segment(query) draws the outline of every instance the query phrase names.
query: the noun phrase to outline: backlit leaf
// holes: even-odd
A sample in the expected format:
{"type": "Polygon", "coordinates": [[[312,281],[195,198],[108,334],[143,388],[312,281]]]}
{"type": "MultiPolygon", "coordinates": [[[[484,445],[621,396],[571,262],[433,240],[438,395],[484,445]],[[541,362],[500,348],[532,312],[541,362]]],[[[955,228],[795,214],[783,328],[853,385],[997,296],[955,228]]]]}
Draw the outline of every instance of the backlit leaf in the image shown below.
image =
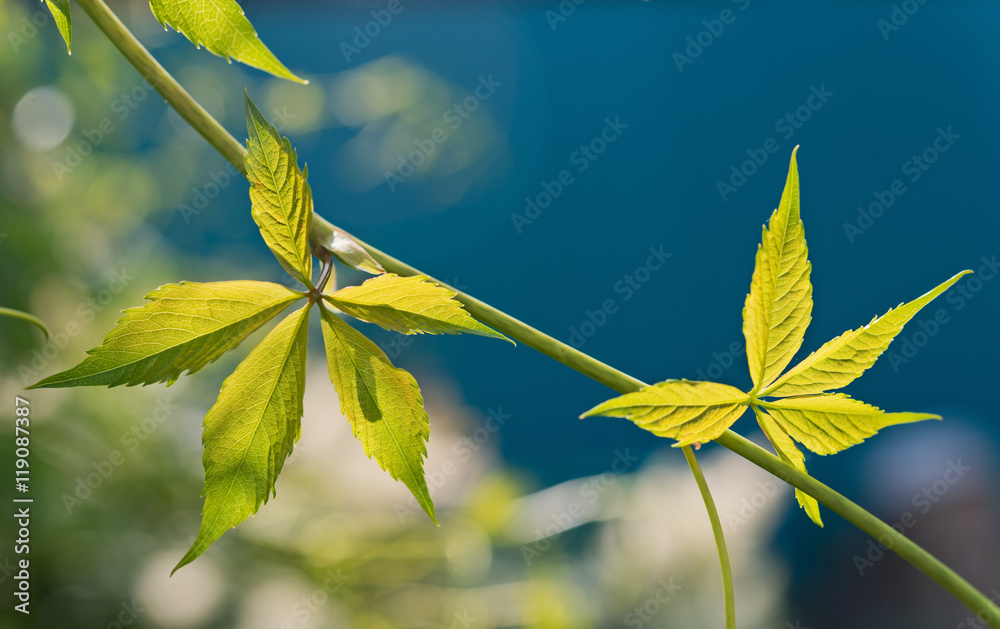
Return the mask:
{"type": "Polygon", "coordinates": [[[505,336],[480,323],[464,310],[461,303],[454,299],[456,292],[434,283],[424,276],[403,277],[392,274],[385,274],[365,281],[362,285],[344,288],[331,295],[324,295],[325,299],[347,314],[390,330],[406,334],[426,333],[435,334],[448,334],[467,333],[507,340],[505,336]]]}
{"type": "Polygon", "coordinates": [[[308,305],[290,315],[271,331],[224,382],[217,400],[204,419],[204,464],[206,478],[202,522],[195,542],[174,570],[194,560],[229,529],[235,527],[257,511],[275,491],[275,481],[300,434],[309,309],[308,305]]]}
{"type": "MultiPolygon", "coordinates": [[[[753,406],[759,424],[780,458],[790,465],[802,472],[807,473],[803,455],[788,435],[767,413],[756,406],[753,406]]],[[[808,516],[819,526],[823,526],[818,503],[815,498],[796,488],[795,493],[798,503],[805,511],[808,516]]]]}
{"type": "Polygon", "coordinates": [[[302,83],[306,82],[289,71],[263,43],[235,0],[150,0],[150,6],[155,17],[164,27],[169,26],[182,33],[197,46],[203,46],[211,52],[227,59],[234,59],[277,76],[302,83]]]}
{"type": "Polygon", "coordinates": [[[321,321],[331,379],[338,393],[342,413],[349,421],[366,454],[375,461],[394,478],[406,484],[418,502],[436,523],[435,514],[423,471],[427,440],[429,436],[429,418],[423,406],[423,399],[415,379],[405,370],[395,368],[380,348],[326,308],[321,306],[321,321]]]}
{"type": "Polygon", "coordinates": [[[227,282],[167,284],[146,295],[150,303],[127,310],[100,346],[89,351],[90,356],[73,368],[46,378],[29,388],[84,386],[107,386],[149,384],[160,382],[172,383],[184,372],[195,373],[241,343],[246,337],[303,295],[276,284],[253,281],[231,281],[227,282]]]}
{"type": "Polygon", "coordinates": [[[823,455],[836,453],[861,442],[875,434],[882,428],[893,425],[941,418],[937,415],[920,413],[887,413],[878,408],[839,393],[798,396],[767,402],[761,400],[760,404],[791,437],[815,453],[823,455]]]}
{"type": "Polygon", "coordinates": [[[912,302],[902,304],[860,328],[846,332],[825,344],[762,391],[761,395],[781,397],[817,393],[846,386],[874,364],[907,322],[921,309],[970,271],[963,271],[912,302]]]}
{"type": "Polygon", "coordinates": [[[58,29],[66,43],[68,53],[71,53],[72,29],[72,21],[69,0],[45,0],[49,10],[53,17],[58,29]]]}
{"type": "Polygon", "coordinates": [[[793,149],[788,176],[778,209],[773,212],[768,225],[763,231],[761,243],[758,248],[750,292],[747,296],[743,313],[743,329],[746,342],[748,363],[753,383],[757,389],[764,387],[774,380],[789,363],[800,346],[811,317],[812,303],[812,288],[809,280],[811,265],[807,258],[807,249],[799,208],[799,182],[795,153],[793,149]]]}
{"type": "Polygon", "coordinates": [[[250,194],[253,216],[265,241],[286,271],[303,284],[310,285],[312,261],[308,239],[312,219],[313,203],[306,172],[299,169],[296,154],[287,138],[283,138],[274,126],[270,124],[247,95],[245,101],[245,114],[248,131],[247,152],[245,159],[247,178],[251,181],[250,194]]]}
{"type": "Polygon", "coordinates": [[[584,413],[581,417],[598,416],[624,417],[656,435],[676,439],[675,447],[711,441],[723,433],[743,414],[749,402],[749,395],[731,386],[716,383],[681,380],[668,380],[609,400],[584,413]]]}

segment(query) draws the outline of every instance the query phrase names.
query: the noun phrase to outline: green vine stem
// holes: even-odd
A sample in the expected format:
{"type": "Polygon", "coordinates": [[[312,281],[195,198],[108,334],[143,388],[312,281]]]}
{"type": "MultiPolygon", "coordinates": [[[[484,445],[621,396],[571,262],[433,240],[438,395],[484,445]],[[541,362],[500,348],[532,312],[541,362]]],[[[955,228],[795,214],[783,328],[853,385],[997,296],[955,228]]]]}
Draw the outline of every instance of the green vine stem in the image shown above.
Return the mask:
{"type": "MultiPolygon", "coordinates": [[[[814,478],[797,470],[742,436],[728,429],[716,442],[811,496],[868,534],[875,538],[937,582],[995,629],[1000,629],[1000,608],[985,595],[928,552],[858,505],[814,478]]],[[[80,6],[133,66],[138,70],[178,113],[235,167],[245,174],[243,159],[245,148],[187,93],[184,89],[150,54],[102,0],[76,0],[80,6]]],[[[646,385],[642,382],[581,352],[481,301],[452,288],[470,313],[480,321],[620,393],[632,392],[646,385]]],[[[388,271],[403,275],[427,275],[363,242],[358,241],[388,271]]],[[[311,236],[313,242],[329,242],[336,227],[314,212],[311,236]]],[[[448,285],[431,277],[440,285],[448,285]]]]}
{"type": "Polygon", "coordinates": [[[717,509],[703,473],[692,448],[685,445],[682,450],[689,466],[694,476],[703,500],[707,509],[714,537],[722,573],[725,607],[726,629],[735,629],[735,600],[731,566],[727,547],[717,509]]]}

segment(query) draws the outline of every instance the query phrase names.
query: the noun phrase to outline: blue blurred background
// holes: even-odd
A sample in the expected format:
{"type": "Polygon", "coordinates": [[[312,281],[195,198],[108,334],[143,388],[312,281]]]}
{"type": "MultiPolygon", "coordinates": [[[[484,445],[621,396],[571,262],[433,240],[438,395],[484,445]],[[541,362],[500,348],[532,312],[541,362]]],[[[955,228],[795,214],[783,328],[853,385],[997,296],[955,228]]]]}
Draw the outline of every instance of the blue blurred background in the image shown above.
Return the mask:
{"type": "MultiPolygon", "coordinates": [[[[792,148],[797,146],[816,307],[800,358],[834,336],[923,293],[964,268],[976,271],[917,316],[876,366],[846,391],[881,408],[939,413],[945,420],[891,429],[834,458],[808,458],[809,471],[892,524],[913,513],[905,532],[987,592],[1000,597],[997,387],[1000,225],[995,185],[1000,97],[1000,6],[989,2],[582,2],[403,2],[387,19],[386,2],[246,2],[243,7],[265,43],[310,85],[294,85],[196,50],[180,35],[162,30],[142,3],[111,3],[162,63],[240,140],[244,87],[307,161],[318,212],[363,240],[646,382],[685,377],[749,387],[740,320],[761,228],[780,197],[792,148]],[[949,467],[964,470],[958,482],[941,484],[949,467]]],[[[249,217],[246,185],[124,62],[78,10],[73,52],[69,58],[50,19],[31,35],[28,22],[44,8],[22,0],[0,7],[1,123],[3,305],[31,309],[60,328],[75,320],[84,331],[38,371],[39,377],[72,365],[107,332],[117,313],[159,284],[184,279],[283,278],[249,217]],[[120,268],[137,277],[90,323],[74,306],[110,287],[108,274],[120,268]],[[114,128],[94,141],[103,119],[114,128]]],[[[526,347],[469,337],[403,337],[364,326],[390,356],[467,417],[453,433],[475,435],[491,412],[505,421],[487,440],[489,479],[500,473],[523,511],[537,498],[545,525],[554,499],[609,470],[621,452],[639,458],[628,474],[608,481],[615,499],[558,537],[562,546],[536,610],[513,619],[478,611],[476,626],[721,626],[721,592],[707,522],[676,449],[623,420],[576,418],[612,392],[526,347]],[[673,575],[683,588],[655,614],[628,616],[673,575]],[[557,602],[589,599],[601,590],[602,610],[548,609],[557,602]],[[637,582],[623,593],[604,580],[616,570],[637,582]],[[708,548],[696,561],[676,524],[708,548]],[[571,567],[590,566],[582,584],[571,567]]],[[[872,551],[868,538],[824,509],[825,529],[811,525],[784,486],[752,526],[739,511],[770,481],[749,463],[711,444],[701,450],[734,550],[742,627],[955,627],[970,613],[927,578],[895,557],[872,551]]],[[[53,508],[69,530],[108,526],[127,533],[161,517],[179,546],[198,519],[199,421],[227,370],[216,367],[172,396],[186,405],[170,466],[187,479],[182,491],[165,469],[147,471],[172,502],[150,502],[156,513],[113,524],[117,509],[89,505],[90,524],[74,519],[57,499],[91,463],[58,464],[64,454],[50,453],[53,508]]],[[[53,439],[74,443],[65,424],[101,442],[88,424],[117,409],[122,427],[149,413],[144,391],[35,392],[53,439]]],[[[10,322],[0,322],[8,396],[30,381],[23,371],[43,342],[10,322]]],[[[166,615],[140,614],[139,626],[269,626],[230,597],[187,625],[166,615]]],[[[317,626],[457,626],[449,608],[423,620],[316,615],[317,626]]],[[[524,538],[485,526],[495,560],[477,584],[495,589],[508,580],[497,558],[503,543],[521,572],[524,538]]],[[[82,587],[87,567],[74,567],[50,546],[47,593],[82,587]]],[[[459,451],[446,440],[435,461],[435,412],[429,471],[459,451]]],[[[95,619],[117,600],[102,589],[83,598],[103,601],[95,619]]],[[[234,546],[212,550],[237,567],[243,551],[234,546]]],[[[744,417],[733,429],[761,441],[754,423],[744,417]]],[[[276,544],[262,561],[279,561],[288,550],[276,544]]],[[[364,279],[342,269],[340,285],[364,279]]],[[[112,590],[130,599],[127,577],[112,590]]],[[[357,473],[381,474],[373,463],[357,473]]]]}

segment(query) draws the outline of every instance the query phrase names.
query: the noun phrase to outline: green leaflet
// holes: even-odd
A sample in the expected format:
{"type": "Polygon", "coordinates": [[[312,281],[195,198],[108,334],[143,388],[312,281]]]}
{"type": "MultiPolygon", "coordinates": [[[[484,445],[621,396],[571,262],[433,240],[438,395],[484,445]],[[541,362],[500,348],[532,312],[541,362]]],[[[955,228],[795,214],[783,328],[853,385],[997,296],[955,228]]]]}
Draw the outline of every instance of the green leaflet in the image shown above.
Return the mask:
{"type": "Polygon", "coordinates": [[[0,316],[2,316],[22,320],[35,326],[42,331],[46,339],[49,339],[50,333],[45,323],[39,318],[31,314],[19,310],[2,307],[0,307],[0,316]]]}
{"type": "Polygon", "coordinates": [[[194,560],[229,529],[235,527],[257,511],[275,491],[275,481],[300,434],[300,421],[302,415],[309,304],[290,315],[271,331],[224,382],[217,400],[204,419],[204,464],[206,478],[202,521],[195,543],[175,567],[174,571],[194,560]]]}
{"type": "MultiPolygon", "coordinates": [[[[781,459],[804,473],[807,472],[803,455],[785,431],[779,426],[774,421],[767,413],[755,405],[754,410],[758,423],[781,459]]],[[[796,488],[795,493],[798,502],[813,522],[822,527],[823,525],[817,500],[796,488]]]]}
{"type": "Polygon", "coordinates": [[[800,346],[811,317],[812,303],[812,288],[809,280],[811,265],[807,258],[807,249],[799,208],[799,181],[796,160],[797,146],[792,155],[788,176],[778,209],[772,213],[768,227],[763,230],[761,243],[758,248],[750,292],[747,296],[743,314],[748,363],[755,388],[762,388],[775,379],[789,363],[800,346]]]}
{"type": "Polygon", "coordinates": [[[321,304],[321,321],[331,379],[339,395],[343,415],[350,421],[354,434],[362,444],[364,451],[395,479],[403,481],[422,507],[436,524],[435,513],[423,473],[423,467],[429,430],[429,420],[418,385],[412,376],[404,370],[395,368],[380,348],[321,304]]]}
{"type": "Polygon", "coordinates": [[[469,333],[498,339],[509,340],[503,335],[478,322],[462,308],[462,304],[455,299],[455,292],[432,282],[424,276],[401,277],[390,273],[369,279],[359,286],[347,287],[323,298],[347,314],[364,321],[377,324],[386,329],[406,334],[426,333],[435,334],[448,334],[469,333]]]}
{"type": "Polygon", "coordinates": [[[90,356],[77,366],[44,379],[28,388],[84,386],[144,385],[159,382],[173,383],[184,372],[195,373],[241,343],[246,337],[303,295],[276,284],[252,281],[231,281],[227,282],[167,284],[146,295],[150,303],[127,310],[100,346],[89,351],[90,356]]]}
{"type": "Polygon", "coordinates": [[[69,0],[44,0],[56,24],[58,29],[66,43],[67,47],[67,52],[71,55],[72,27],[72,21],[69,0]]]}
{"type": "Polygon", "coordinates": [[[959,273],[917,299],[889,310],[884,316],[874,318],[868,325],[846,332],[825,344],[762,391],[760,395],[781,397],[817,393],[846,386],[874,364],[907,322],[921,309],[951,286],[960,278],[971,271],[967,270],[959,273]]]}
{"type": "MultiPolygon", "coordinates": [[[[743,326],[749,366],[754,386],[748,394],[724,384],[670,380],[607,401],[584,414],[625,417],[657,435],[676,439],[675,447],[716,439],[751,406],[761,427],[782,460],[805,473],[804,457],[794,441],[819,454],[832,454],[864,441],[886,426],[941,417],[919,413],[889,413],[841,394],[822,393],[848,385],[875,362],[902,328],[924,306],[970,271],[963,271],[916,300],[903,304],[859,329],[847,332],[827,343],[789,371],[780,376],[798,350],[811,317],[812,289],[809,278],[811,269],[799,209],[799,182],[795,148],[792,153],[788,176],[779,207],[772,214],[757,251],[755,269],[743,312],[743,326]],[[764,397],[784,398],[765,402],[764,397]]],[[[799,503],[815,523],[822,526],[817,500],[796,489],[799,503]]]]}
{"type": "Polygon", "coordinates": [[[792,397],[760,403],[790,436],[814,452],[823,455],[836,453],[861,442],[887,426],[931,419],[941,419],[939,415],[906,412],[900,413],[887,413],[875,407],[840,393],[830,393],[792,397]]]}
{"type": "Polygon", "coordinates": [[[287,138],[283,138],[274,126],[270,124],[249,97],[245,95],[245,114],[248,132],[247,151],[245,158],[247,176],[251,183],[250,190],[253,217],[260,229],[261,235],[280,263],[290,275],[303,284],[311,286],[312,259],[308,239],[312,218],[313,204],[310,187],[307,182],[307,173],[298,168],[296,154],[287,138]]]}
{"type": "Polygon", "coordinates": [[[710,441],[718,437],[744,413],[750,400],[747,394],[734,387],[718,383],[681,380],[668,380],[609,400],[584,413],[581,417],[598,416],[624,417],[656,435],[676,439],[675,447],[710,441]]]}
{"type": "Polygon", "coordinates": [[[263,43],[235,0],[149,0],[154,17],[165,27],[169,25],[183,34],[198,47],[203,46],[211,52],[228,60],[233,59],[277,76],[302,83],[308,82],[292,74],[263,43]]]}

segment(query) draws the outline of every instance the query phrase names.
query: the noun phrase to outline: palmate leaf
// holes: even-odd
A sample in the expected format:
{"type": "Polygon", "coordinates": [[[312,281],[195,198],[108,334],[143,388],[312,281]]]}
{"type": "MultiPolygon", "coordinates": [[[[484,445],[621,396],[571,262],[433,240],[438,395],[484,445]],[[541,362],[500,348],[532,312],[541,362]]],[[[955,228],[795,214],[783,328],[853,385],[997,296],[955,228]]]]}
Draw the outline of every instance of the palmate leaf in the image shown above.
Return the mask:
{"type": "Polygon", "coordinates": [[[283,138],[267,120],[246,94],[245,97],[245,114],[248,132],[247,150],[245,161],[252,205],[252,215],[265,241],[280,263],[290,275],[303,284],[310,285],[312,259],[308,240],[312,217],[313,204],[310,186],[307,182],[307,173],[298,168],[296,154],[287,138],[283,138]]]}
{"type": "Polygon", "coordinates": [[[711,441],[726,431],[745,411],[750,401],[749,395],[734,387],[718,383],[681,380],[668,380],[609,400],[584,413],[581,417],[600,416],[624,417],[656,435],[676,439],[675,447],[711,441]]]}
{"type": "Polygon", "coordinates": [[[914,301],[900,305],[860,328],[846,332],[825,344],[779,378],[772,384],[761,391],[760,395],[780,397],[817,393],[844,387],[872,366],[907,322],[932,300],[944,292],[970,270],[959,273],[914,301]]]}
{"type": "Polygon", "coordinates": [[[194,560],[229,529],[238,525],[260,508],[274,492],[275,481],[300,434],[303,399],[309,304],[290,315],[271,331],[224,382],[217,400],[205,418],[203,439],[206,482],[203,494],[205,498],[201,525],[195,542],[173,571],[194,560]]]}
{"type": "Polygon", "coordinates": [[[807,258],[807,249],[799,207],[799,181],[796,160],[797,146],[792,155],[788,176],[778,209],[773,212],[767,228],[763,230],[761,243],[758,248],[750,292],[747,296],[743,313],[743,329],[746,342],[748,363],[755,390],[765,387],[787,366],[800,346],[811,316],[812,304],[812,288],[809,280],[811,265],[807,258]]]}
{"type": "Polygon", "coordinates": [[[321,304],[321,320],[330,376],[340,399],[342,413],[349,421],[366,454],[375,461],[394,478],[403,482],[435,523],[435,513],[423,472],[426,444],[429,434],[429,418],[423,406],[423,399],[415,379],[405,370],[395,368],[380,348],[321,304]]]}
{"type": "Polygon", "coordinates": [[[182,33],[197,46],[203,46],[211,52],[228,60],[233,59],[277,76],[302,83],[307,83],[289,71],[263,43],[235,0],[150,0],[150,6],[155,17],[164,27],[169,26],[182,33]]]}
{"type": "Polygon", "coordinates": [[[44,0],[56,24],[58,29],[66,43],[67,47],[67,52],[71,55],[72,27],[72,21],[69,0],[44,0]]]}
{"type": "Polygon", "coordinates": [[[462,308],[462,304],[454,299],[456,293],[431,281],[423,276],[404,277],[393,274],[385,274],[365,281],[362,285],[344,288],[324,298],[343,312],[361,320],[376,324],[386,329],[406,334],[426,333],[435,334],[448,334],[469,333],[498,339],[509,340],[503,335],[480,323],[462,308]]]}
{"type": "Polygon", "coordinates": [[[241,343],[250,334],[304,295],[276,284],[253,281],[231,281],[227,282],[167,284],[146,295],[150,303],[127,310],[100,346],[89,351],[90,356],[77,366],[44,379],[28,388],[84,386],[108,386],[150,384],[158,382],[172,383],[184,372],[195,373],[241,343]]]}
{"type": "MultiPolygon", "coordinates": [[[[890,413],[843,395],[823,392],[845,386],[874,364],[908,320],[970,270],[959,273],[926,294],[828,342],[784,375],[780,375],[800,347],[812,313],[811,267],[799,211],[799,183],[795,147],[781,201],[762,234],[751,285],[743,312],[743,326],[753,387],[749,394],[719,383],[669,380],[608,401],[583,414],[625,417],[655,434],[676,439],[675,447],[716,439],[751,406],[759,423],[781,460],[805,473],[804,458],[795,441],[818,454],[833,454],[865,440],[886,426],[941,417],[922,413],[890,413]],[[782,398],[771,402],[762,398],[782,398]]],[[[795,496],[814,523],[823,526],[817,501],[797,488],[795,496]]]]}
{"type": "Polygon", "coordinates": [[[853,399],[842,393],[828,393],[792,397],[759,403],[791,437],[815,453],[823,455],[836,453],[861,442],[875,434],[882,428],[893,425],[942,418],[938,415],[906,412],[898,413],[887,413],[878,408],[853,399]]]}
{"type": "MultiPolygon", "coordinates": [[[[788,435],[765,411],[754,405],[753,407],[758,423],[779,456],[783,460],[803,473],[807,473],[803,455],[788,435]]],[[[817,500],[796,487],[795,494],[798,502],[813,522],[822,527],[823,525],[817,500]]]]}

